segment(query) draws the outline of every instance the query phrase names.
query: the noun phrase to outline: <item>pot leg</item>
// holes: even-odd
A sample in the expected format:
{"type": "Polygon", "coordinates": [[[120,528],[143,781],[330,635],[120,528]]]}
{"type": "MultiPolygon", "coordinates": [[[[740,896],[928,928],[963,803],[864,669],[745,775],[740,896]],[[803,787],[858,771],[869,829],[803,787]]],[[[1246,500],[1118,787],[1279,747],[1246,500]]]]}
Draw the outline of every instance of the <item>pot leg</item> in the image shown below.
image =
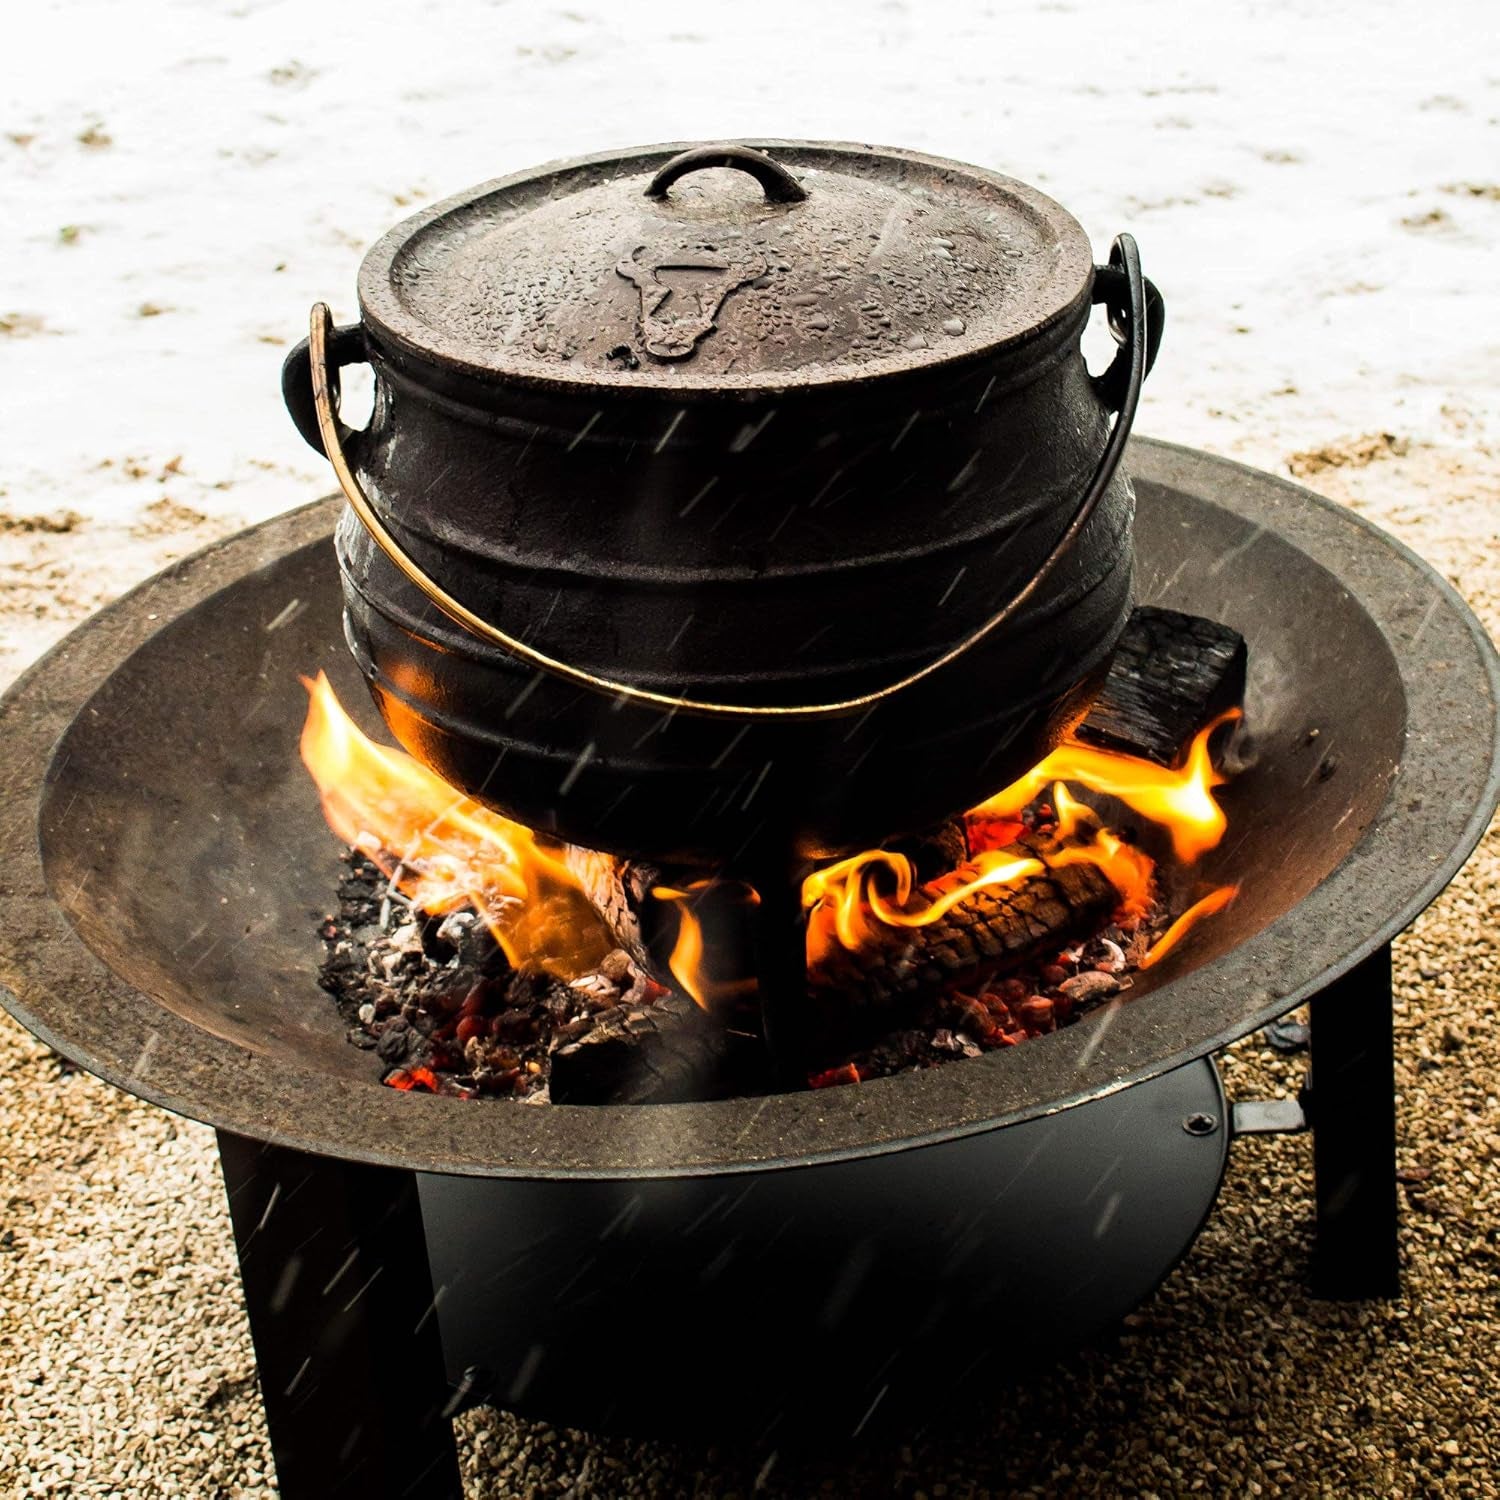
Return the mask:
{"type": "Polygon", "coordinates": [[[416,1180],[413,1173],[319,1157],[220,1131],[218,1142],[280,1492],[288,1500],[341,1496],[458,1500],[462,1496],[443,1360],[416,1180]]]}
{"type": "Polygon", "coordinates": [[[1395,1159],[1395,1104],[1391,953],[1388,943],[1318,994],[1311,1002],[1311,1106],[1317,1222],[1311,1281],[1315,1296],[1339,1299],[1390,1297],[1399,1293],[1395,1159]]]}
{"type": "Polygon", "coordinates": [[[755,911],[755,959],[763,1037],[777,1082],[786,1088],[800,1088],[806,1085],[808,1017],[806,943],[806,915],[801,901],[802,879],[796,862],[789,860],[785,866],[773,867],[752,883],[760,899],[755,911]]]}

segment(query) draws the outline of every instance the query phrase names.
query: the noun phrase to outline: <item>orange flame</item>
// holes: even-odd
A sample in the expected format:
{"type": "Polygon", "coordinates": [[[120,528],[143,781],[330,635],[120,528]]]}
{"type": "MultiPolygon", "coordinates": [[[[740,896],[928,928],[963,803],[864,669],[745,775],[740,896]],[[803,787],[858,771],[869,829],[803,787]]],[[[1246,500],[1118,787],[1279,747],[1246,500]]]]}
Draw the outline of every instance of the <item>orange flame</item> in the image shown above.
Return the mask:
{"type": "Polygon", "coordinates": [[[1144,915],[1151,902],[1154,862],[1143,851],[1125,842],[1102,824],[1098,813],[1070,795],[1060,780],[1052,787],[1052,801],[1058,816],[1057,840],[1064,845],[1047,858],[1048,866],[1058,868],[1079,863],[1090,863],[1097,866],[1120,894],[1122,915],[1134,917],[1144,915]],[[1062,841],[1088,836],[1091,842],[1067,843],[1062,841]]]}
{"type": "MultiPolygon", "coordinates": [[[[1220,842],[1227,822],[1212,793],[1227,779],[1214,769],[1207,746],[1216,729],[1241,715],[1233,709],[1200,730],[1178,770],[1070,741],[969,814],[971,837],[990,843],[965,864],[917,892],[912,864],[896,851],[872,850],[815,870],[803,883],[810,961],[816,964],[834,941],[853,951],[868,943],[880,928],[916,929],[936,922],[977,889],[1018,884],[1051,869],[1085,861],[1097,865],[1118,892],[1123,915],[1142,916],[1152,900],[1153,861],[1102,824],[1101,814],[1071,793],[1067,782],[1120,801],[1168,830],[1178,859],[1189,864],[1220,842]],[[1056,835],[1038,859],[993,846],[1012,842],[1022,829],[1018,814],[1049,787],[1057,818],[1056,835]]],[[[345,713],[323,673],[306,685],[311,701],[301,740],[301,756],[319,788],[325,815],[335,834],[379,864],[399,894],[424,913],[440,914],[471,906],[485,920],[512,963],[571,979],[597,968],[614,943],[563,857],[530,830],[460,794],[413,757],[370,741],[345,713]]],[[[659,885],[652,896],[678,905],[678,929],[668,968],[685,993],[707,1011],[754,991],[755,979],[716,977],[710,972],[720,944],[705,940],[703,897],[711,888],[722,896],[727,883],[703,880],[681,889],[659,885]]],[[[1151,967],[1168,953],[1198,921],[1229,904],[1239,887],[1224,887],[1203,898],[1177,919],[1147,954],[1141,967],[1151,967]]],[[[745,901],[759,899],[749,887],[738,886],[745,901]]]]}
{"type": "Polygon", "coordinates": [[[322,672],[314,681],[303,680],[311,700],[300,743],[301,756],[319,789],[324,813],[336,835],[377,863],[414,907],[434,916],[470,906],[484,918],[511,962],[570,979],[595,968],[613,946],[597,916],[559,856],[541,846],[533,832],[463,796],[412,757],[369,740],[346,714],[322,672]]]}
{"type": "MultiPolygon", "coordinates": [[[[970,812],[971,826],[991,837],[997,828],[1014,837],[1020,834],[1019,814],[1050,786],[1056,816],[1055,846],[1036,860],[988,847],[962,868],[924,888],[925,904],[911,907],[915,883],[913,868],[905,855],[887,850],[868,851],[817,870],[804,881],[803,901],[811,910],[809,925],[810,956],[816,965],[833,941],[852,951],[872,941],[878,923],[906,929],[932,924],[979,888],[1015,885],[1050,869],[1086,862],[1097,866],[1119,893],[1121,916],[1142,917],[1151,904],[1154,860],[1103,825],[1099,813],[1068,791],[1068,781],[1124,802],[1138,814],[1167,828],[1178,860],[1190,864],[1221,840],[1228,821],[1211,793],[1227,779],[1213,767],[1208,744],[1217,729],[1241,716],[1237,708],[1217,717],[1194,737],[1183,765],[1175,770],[1135,757],[1066,741],[1023,777],[970,812]]],[[[1163,955],[1195,922],[1226,904],[1210,896],[1185,913],[1152,951],[1163,955]]]]}
{"type": "MultiPolygon", "coordinates": [[[[711,1013],[754,992],[758,986],[754,978],[718,979],[711,972],[712,965],[707,962],[702,920],[697,909],[697,900],[706,891],[723,889],[724,883],[705,878],[691,883],[684,889],[662,886],[653,887],[654,899],[678,903],[679,926],[673,951],[668,961],[668,968],[680,986],[701,1009],[711,1013]]],[[[746,886],[741,904],[758,904],[759,896],[746,886]]]]}
{"type": "Polygon", "coordinates": [[[1168,769],[1146,760],[1067,740],[1018,781],[980,805],[975,812],[992,817],[1014,817],[1053,781],[1076,782],[1098,794],[1116,797],[1138,814],[1169,829],[1176,858],[1189,865],[1220,842],[1228,823],[1211,792],[1228,779],[1213,767],[1208,747],[1213,734],[1223,725],[1241,718],[1239,709],[1231,709],[1210,722],[1194,738],[1182,768],[1168,769]]]}
{"type": "Polygon", "coordinates": [[[828,918],[839,943],[852,951],[868,943],[876,931],[873,919],[892,927],[917,928],[934,923],[975,891],[993,886],[1014,884],[1044,871],[1045,865],[1037,859],[1012,855],[1000,850],[984,851],[961,869],[927,887],[927,905],[905,910],[913,892],[914,873],[908,857],[892,851],[876,850],[854,856],[812,873],[803,882],[803,903],[815,911],[809,925],[810,952],[815,962],[826,951],[828,918]],[[895,887],[886,894],[877,883],[883,873],[895,887]]]}
{"type": "Polygon", "coordinates": [[[1172,950],[1198,921],[1226,907],[1238,896],[1240,888],[1238,884],[1218,888],[1187,909],[1162,935],[1141,960],[1140,969],[1149,969],[1172,950]]]}

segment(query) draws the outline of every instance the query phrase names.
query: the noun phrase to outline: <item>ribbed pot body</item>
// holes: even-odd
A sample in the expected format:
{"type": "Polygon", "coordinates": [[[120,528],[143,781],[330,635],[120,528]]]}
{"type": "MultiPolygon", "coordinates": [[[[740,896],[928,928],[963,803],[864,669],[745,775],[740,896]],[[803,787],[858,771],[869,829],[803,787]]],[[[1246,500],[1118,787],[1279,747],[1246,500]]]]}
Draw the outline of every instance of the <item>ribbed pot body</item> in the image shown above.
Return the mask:
{"type": "MultiPolygon", "coordinates": [[[[385,522],[422,567],[475,612],[557,659],[667,694],[761,705],[845,700],[903,676],[961,641],[1030,580],[1069,522],[1106,442],[1109,415],[1077,347],[1086,303],[1065,320],[997,358],[915,376],[760,397],[521,391],[461,378],[370,344],[378,391],[370,426],[352,442],[353,465],[385,522]]],[[[454,785],[531,826],[589,846],[676,861],[754,864],[788,848],[818,856],[864,848],[972,805],[1039,760],[1085,709],[1130,607],[1132,490],[1119,472],[1075,546],[1014,618],[950,666],[875,706],[824,719],[714,718],[638,704],[542,673],[447,619],[385,558],[350,512],[338,531],[349,643],[393,732],[406,747],[454,785]]]]}

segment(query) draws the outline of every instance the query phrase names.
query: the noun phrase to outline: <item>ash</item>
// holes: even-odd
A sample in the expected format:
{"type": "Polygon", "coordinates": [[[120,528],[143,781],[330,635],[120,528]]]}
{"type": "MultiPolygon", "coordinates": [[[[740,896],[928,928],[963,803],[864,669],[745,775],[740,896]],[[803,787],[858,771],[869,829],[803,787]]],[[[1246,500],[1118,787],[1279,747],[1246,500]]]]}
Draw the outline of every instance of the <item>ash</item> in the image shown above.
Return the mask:
{"type": "Polygon", "coordinates": [[[636,1022],[671,998],[671,992],[642,973],[622,950],[609,954],[597,973],[567,983],[541,973],[514,971],[488,928],[471,909],[433,917],[411,907],[372,861],[356,850],[344,855],[348,870],[339,881],[337,913],[324,918],[320,931],[326,950],[318,981],[335,999],[353,1045],[376,1053],[388,1085],[462,1097],[490,1095],[546,1104],[553,1052],[602,1026],[610,1029],[636,1022]]]}

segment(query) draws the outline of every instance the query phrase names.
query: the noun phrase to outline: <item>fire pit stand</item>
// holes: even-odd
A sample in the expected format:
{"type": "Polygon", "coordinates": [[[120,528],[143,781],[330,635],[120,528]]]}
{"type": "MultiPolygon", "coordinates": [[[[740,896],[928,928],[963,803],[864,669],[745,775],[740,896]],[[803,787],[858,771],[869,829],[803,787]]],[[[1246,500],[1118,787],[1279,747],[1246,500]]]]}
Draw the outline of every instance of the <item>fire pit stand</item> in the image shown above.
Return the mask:
{"type": "Polygon", "coordinates": [[[415,1173],[322,1157],[220,1131],[218,1144],[280,1491],[284,1497],[352,1495],[438,1497],[461,1496],[451,1419],[460,1407],[447,1383],[415,1173]]]}
{"type": "Polygon", "coordinates": [[[1190,1244],[1215,1196],[1230,1134],[1313,1127],[1318,1233],[1312,1280],[1328,1296],[1388,1295],[1396,1285],[1390,942],[1451,879],[1480,836],[1497,801],[1497,671],[1493,648],[1451,588],[1418,558],[1345,510],[1268,476],[1161,444],[1133,443],[1140,598],[1224,621],[1247,637],[1255,760],[1223,793],[1232,833],[1203,863],[1204,880],[1243,879],[1242,896],[1142,977],[1131,999],[1007,1052],[845,1088],[690,1105],[525,1108],[384,1090],[316,987],[314,921],[333,896],[338,859],[294,750],[304,702],[295,676],[323,667],[353,702],[330,549],[331,501],[273,520],[182,562],[89,621],[28,672],[1,701],[0,984],[11,1013],[56,1050],[120,1087],[217,1128],[274,1451],[285,1495],[460,1493],[449,1415],[481,1399],[577,1425],[860,1434],[909,1414],[940,1387],[999,1376],[1087,1336],[1139,1302],[1190,1244]],[[1225,1106],[1211,1054],[1311,1000],[1313,1083],[1304,1100],[1225,1106]]]}
{"type": "Polygon", "coordinates": [[[1312,1067],[1305,1097],[1313,1128],[1316,1235],[1310,1278],[1314,1294],[1336,1298],[1388,1297],[1399,1291],[1397,1208],[1394,1049],[1390,944],[1385,944],[1314,997],[1310,1006],[1312,1067]]]}

